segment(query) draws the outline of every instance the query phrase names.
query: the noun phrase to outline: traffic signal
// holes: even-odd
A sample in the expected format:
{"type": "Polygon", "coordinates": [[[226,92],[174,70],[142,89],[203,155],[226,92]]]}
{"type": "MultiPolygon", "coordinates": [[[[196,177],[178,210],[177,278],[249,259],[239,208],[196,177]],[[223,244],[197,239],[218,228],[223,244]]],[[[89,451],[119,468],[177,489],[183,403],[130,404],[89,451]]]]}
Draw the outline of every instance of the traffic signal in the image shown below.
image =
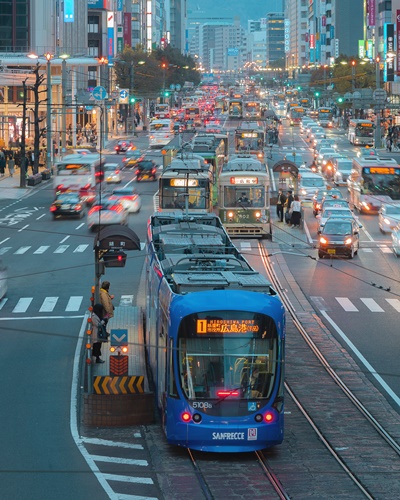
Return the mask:
{"type": "Polygon", "coordinates": [[[127,256],[126,253],[120,250],[109,250],[103,255],[104,265],[106,267],[125,267],[126,260],[127,256]]]}
{"type": "Polygon", "coordinates": [[[302,87],[301,86],[297,86],[297,90],[301,91],[302,89],[302,87]]]}
{"type": "Polygon", "coordinates": [[[169,97],[170,96],[170,92],[168,91],[164,91],[164,95],[165,97],[169,97]]]}
{"type": "Polygon", "coordinates": [[[321,92],[317,91],[315,93],[314,91],[314,95],[316,98],[320,97],[320,93],[321,92]]]}
{"type": "Polygon", "coordinates": [[[137,99],[133,96],[130,96],[129,101],[131,104],[134,104],[136,100],[137,99]]]}
{"type": "Polygon", "coordinates": [[[344,98],[342,97],[338,97],[337,99],[337,103],[342,104],[344,102],[344,98]]]}

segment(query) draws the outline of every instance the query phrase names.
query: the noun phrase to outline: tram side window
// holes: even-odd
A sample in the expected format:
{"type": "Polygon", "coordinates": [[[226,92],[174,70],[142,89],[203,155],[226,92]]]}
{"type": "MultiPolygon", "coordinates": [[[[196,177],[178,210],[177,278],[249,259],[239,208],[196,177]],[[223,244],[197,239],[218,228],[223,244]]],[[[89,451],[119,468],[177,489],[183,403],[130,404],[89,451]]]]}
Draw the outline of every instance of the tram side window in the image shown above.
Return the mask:
{"type": "Polygon", "coordinates": [[[173,341],[171,338],[169,341],[169,382],[168,393],[170,397],[173,397],[177,398],[178,396],[178,392],[177,390],[173,366],[174,368],[173,357],[174,352],[173,345],[173,341]]]}

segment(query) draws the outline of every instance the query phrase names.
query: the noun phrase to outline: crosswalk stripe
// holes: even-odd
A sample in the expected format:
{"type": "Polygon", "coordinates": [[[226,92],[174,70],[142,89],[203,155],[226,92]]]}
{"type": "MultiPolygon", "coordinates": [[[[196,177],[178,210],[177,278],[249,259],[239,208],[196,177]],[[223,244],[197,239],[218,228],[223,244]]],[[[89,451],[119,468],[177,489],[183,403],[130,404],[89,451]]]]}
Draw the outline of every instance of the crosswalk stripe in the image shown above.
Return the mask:
{"type": "Polygon", "coordinates": [[[27,252],[31,247],[32,246],[24,246],[22,247],[21,247],[16,251],[13,253],[16,255],[21,255],[27,252]]]}
{"type": "MultiPolygon", "coordinates": [[[[119,475],[108,474],[104,474],[104,478],[108,481],[117,481],[131,483],[150,484],[154,484],[153,480],[151,478],[135,477],[119,475]]],[[[157,500],[157,498],[155,497],[147,497],[129,496],[126,498],[132,498],[137,500],[141,499],[146,500],[153,500],[151,499],[157,500]]],[[[120,494],[117,498],[121,498],[120,494]]]]}
{"type": "Polygon", "coordinates": [[[366,306],[371,312],[384,312],[384,311],[377,303],[374,299],[370,298],[360,298],[360,299],[366,306]]]}
{"type": "Polygon", "coordinates": [[[398,312],[400,312],[400,300],[398,299],[391,299],[386,298],[385,300],[398,312]]]}
{"type": "Polygon", "coordinates": [[[374,251],[370,248],[360,248],[360,251],[367,253],[371,253],[374,251]]]}
{"type": "Polygon", "coordinates": [[[130,465],[147,466],[149,465],[147,460],[134,459],[126,458],[114,457],[99,455],[92,455],[92,459],[97,462],[99,461],[102,462],[114,463],[119,464],[130,465]]]}
{"type": "Polygon", "coordinates": [[[0,302],[0,310],[2,309],[8,300],[8,298],[3,298],[0,302]]]}
{"type": "Polygon", "coordinates": [[[358,312],[358,310],[354,305],[348,298],[344,297],[335,297],[335,298],[345,311],[350,312],[358,312]]]}
{"type": "Polygon", "coordinates": [[[65,252],[69,247],[69,245],[61,245],[53,252],[59,254],[60,254],[65,252]]]}
{"type": "Polygon", "coordinates": [[[12,312],[15,313],[23,313],[27,310],[33,299],[33,297],[28,297],[26,298],[20,298],[17,303],[12,312]]]}
{"type": "Polygon", "coordinates": [[[2,247],[0,250],[0,255],[3,255],[10,250],[11,250],[12,247],[2,247]]]}
{"type": "Polygon", "coordinates": [[[380,248],[383,253],[392,253],[392,249],[388,247],[382,247],[380,248]]]}
{"type": "Polygon", "coordinates": [[[46,297],[42,304],[41,308],[40,306],[39,312],[52,312],[54,309],[58,300],[58,297],[46,297]]]}
{"type": "Polygon", "coordinates": [[[70,312],[75,311],[79,311],[83,298],[83,296],[71,296],[66,307],[65,311],[70,312]]]}
{"type": "Polygon", "coordinates": [[[51,247],[47,246],[40,246],[37,250],[32,253],[35,254],[42,254],[49,248],[51,247]]]}
{"type": "Polygon", "coordinates": [[[76,247],[76,249],[72,252],[77,253],[84,252],[89,245],[87,244],[81,244],[83,245],[78,245],[78,247],[76,247]]]}

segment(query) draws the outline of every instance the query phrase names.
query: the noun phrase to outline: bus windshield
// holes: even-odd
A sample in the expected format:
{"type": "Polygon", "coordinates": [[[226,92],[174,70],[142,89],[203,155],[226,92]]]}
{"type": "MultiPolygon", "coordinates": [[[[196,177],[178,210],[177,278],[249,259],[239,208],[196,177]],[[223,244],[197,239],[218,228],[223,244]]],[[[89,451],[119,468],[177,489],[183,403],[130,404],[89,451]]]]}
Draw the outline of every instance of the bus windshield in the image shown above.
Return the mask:
{"type": "Polygon", "coordinates": [[[371,126],[367,127],[359,124],[355,128],[355,135],[358,137],[373,137],[374,132],[372,127],[371,126]]]}
{"type": "Polygon", "coordinates": [[[362,179],[361,181],[363,194],[382,195],[388,196],[393,200],[400,200],[400,168],[386,167],[378,168],[374,168],[364,168],[362,174],[362,179]]]}
{"type": "Polygon", "coordinates": [[[270,398],[277,370],[278,355],[276,326],[270,317],[259,314],[237,311],[212,311],[189,316],[182,321],[179,334],[179,373],[183,390],[188,399],[219,399],[229,397],[248,399],[270,398]]]}

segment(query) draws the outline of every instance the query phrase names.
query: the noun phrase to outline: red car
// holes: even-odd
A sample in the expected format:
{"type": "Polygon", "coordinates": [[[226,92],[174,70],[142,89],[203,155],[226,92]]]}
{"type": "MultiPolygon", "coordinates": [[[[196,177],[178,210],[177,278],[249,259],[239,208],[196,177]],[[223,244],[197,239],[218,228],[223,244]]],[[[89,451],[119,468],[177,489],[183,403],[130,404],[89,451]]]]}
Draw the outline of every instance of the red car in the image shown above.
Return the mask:
{"type": "Polygon", "coordinates": [[[127,141],[118,141],[118,142],[115,147],[116,154],[118,154],[121,152],[126,152],[132,145],[132,143],[127,141]]]}

